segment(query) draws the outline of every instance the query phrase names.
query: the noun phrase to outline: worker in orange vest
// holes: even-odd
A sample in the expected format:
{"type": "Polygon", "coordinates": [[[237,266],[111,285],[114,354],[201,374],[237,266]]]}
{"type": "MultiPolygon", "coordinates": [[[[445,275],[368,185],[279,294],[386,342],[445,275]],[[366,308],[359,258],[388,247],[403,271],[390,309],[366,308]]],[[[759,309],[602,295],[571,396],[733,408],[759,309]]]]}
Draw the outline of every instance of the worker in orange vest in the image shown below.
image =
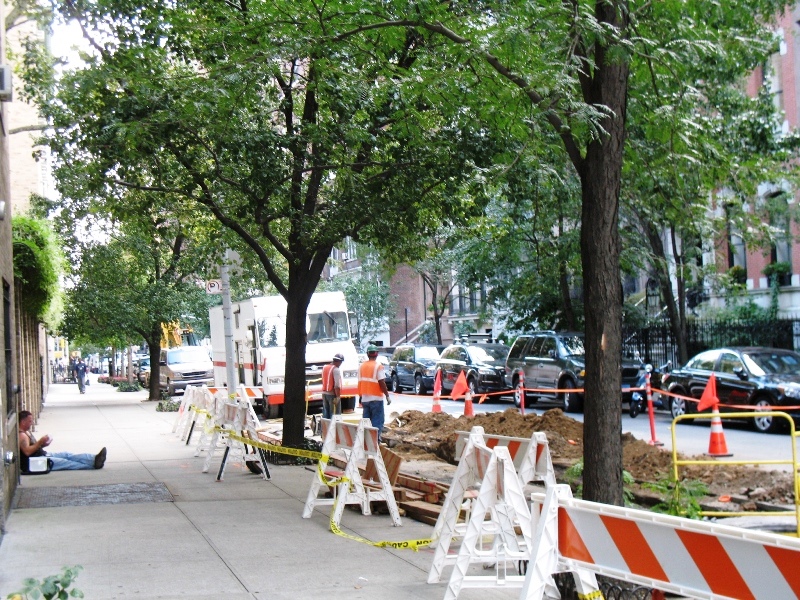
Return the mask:
{"type": "Polygon", "coordinates": [[[361,402],[363,406],[363,418],[369,418],[373,427],[377,428],[379,433],[379,440],[385,420],[383,400],[386,399],[387,405],[391,403],[388,389],[385,382],[384,366],[377,361],[378,349],[375,345],[369,345],[366,350],[368,360],[361,364],[359,371],[358,389],[361,402]]]}
{"type": "Polygon", "coordinates": [[[342,353],[336,353],[331,362],[323,367],[322,378],[323,419],[331,419],[333,414],[341,414],[341,399],[342,377],[340,367],[344,359],[342,353]]]}

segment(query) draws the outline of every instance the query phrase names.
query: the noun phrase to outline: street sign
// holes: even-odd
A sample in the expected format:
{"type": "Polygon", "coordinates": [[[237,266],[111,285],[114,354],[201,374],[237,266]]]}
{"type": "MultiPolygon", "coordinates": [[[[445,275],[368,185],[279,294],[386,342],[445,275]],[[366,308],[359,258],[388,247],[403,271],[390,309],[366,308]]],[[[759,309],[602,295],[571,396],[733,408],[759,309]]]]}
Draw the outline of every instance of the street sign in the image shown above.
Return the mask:
{"type": "Polygon", "coordinates": [[[210,294],[222,294],[222,284],[221,280],[208,280],[206,283],[206,292],[210,294]]]}

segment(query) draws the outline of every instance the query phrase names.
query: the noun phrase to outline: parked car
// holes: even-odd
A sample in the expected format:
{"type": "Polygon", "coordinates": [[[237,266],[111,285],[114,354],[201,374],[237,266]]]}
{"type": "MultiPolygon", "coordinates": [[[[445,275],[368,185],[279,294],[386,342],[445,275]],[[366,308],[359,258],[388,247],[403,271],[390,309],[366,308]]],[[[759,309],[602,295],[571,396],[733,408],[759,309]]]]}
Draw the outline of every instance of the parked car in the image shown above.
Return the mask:
{"type": "Polygon", "coordinates": [[[176,348],[162,349],[160,357],[159,384],[161,389],[166,389],[170,397],[178,391],[184,391],[188,385],[212,385],[214,381],[213,365],[208,350],[201,346],[181,346],[176,348]]]}
{"type": "Polygon", "coordinates": [[[444,348],[435,368],[441,372],[443,394],[450,393],[460,373],[464,371],[469,389],[474,393],[501,392],[508,389],[505,379],[505,364],[509,347],[502,344],[478,343],[472,344],[456,343],[444,348]]]}
{"type": "Polygon", "coordinates": [[[405,344],[396,347],[389,363],[390,390],[398,393],[405,389],[413,389],[415,394],[422,395],[433,389],[437,361],[444,346],[440,346],[428,344],[405,344]]]}
{"type": "MultiPolygon", "coordinates": [[[[800,406],[800,354],[787,350],[764,347],[731,347],[704,351],[692,358],[681,368],[672,371],[669,377],[668,392],[700,399],[711,375],[715,374],[717,396],[720,402],[720,410],[724,412],[724,405],[749,406],[753,409],[769,406],[800,406]]],[[[785,421],[766,416],[753,418],[752,423],[756,430],[762,432],[775,432],[785,421]]],[[[670,397],[670,407],[673,417],[696,412],[697,404],[678,398],[670,397]]],[[[795,418],[800,417],[800,411],[787,411],[795,418]]],[[[731,410],[747,410],[745,407],[731,410]]]]}
{"type": "MultiPolygon", "coordinates": [[[[521,372],[524,376],[525,388],[546,390],[538,393],[526,392],[525,405],[536,403],[539,398],[556,398],[565,412],[582,412],[584,402],[584,394],[579,392],[557,392],[554,390],[580,389],[584,387],[585,365],[584,334],[579,332],[540,331],[532,334],[519,336],[511,346],[505,366],[505,374],[508,385],[512,388],[517,388],[521,372]]],[[[641,364],[622,360],[622,398],[626,401],[630,396],[629,389],[637,386],[641,364]]],[[[519,407],[520,399],[515,395],[515,403],[519,407]]]]}
{"type": "Polygon", "coordinates": [[[138,380],[141,385],[145,387],[148,385],[151,367],[150,362],[150,357],[140,359],[136,367],[136,375],[138,380]]]}

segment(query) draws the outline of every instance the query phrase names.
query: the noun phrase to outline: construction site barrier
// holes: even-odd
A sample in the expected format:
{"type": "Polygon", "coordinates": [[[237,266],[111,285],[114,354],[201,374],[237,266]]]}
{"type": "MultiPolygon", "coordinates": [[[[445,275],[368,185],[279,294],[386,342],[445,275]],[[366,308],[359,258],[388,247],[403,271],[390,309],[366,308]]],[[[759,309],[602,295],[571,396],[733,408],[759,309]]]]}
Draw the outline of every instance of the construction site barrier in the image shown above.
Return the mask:
{"type": "Polygon", "coordinates": [[[477,426],[472,428],[442,510],[436,524],[433,537],[437,540],[434,557],[428,577],[428,584],[440,581],[444,567],[450,564],[454,566],[447,588],[445,599],[455,599],[463,587],[493,588],[514,584],[519,588],[525,579],[522,574],[508,574],[509,566],[530,558],[531,538],[531,513],[511,457],[507,447],[501,446],[490,449],[485,445],[483,428],[477,426]],[[477,482],[480,486],[471,508],[466,525],[458,525],[458,517],[469,491],[477,482]],[[494,575],[467,575],[470,566],[477,563],[496,567],[494,575]],[[448,552],[455,539],[461,539],[459,551],[455,554],[448,552]]]}
{"type": "Polygon", "coordinates": [[[559,598],[553,577],[556,573],[571,572],[579,598],[603,598],[596,579],[597,574],[685,597],[704,599],[767,599],[800,597],[800,572],[795,568],[800,558],[800,539],[747,529],[574,499],[569,487],[545,478],[545,492],[532,494],[533,509],[519,501],[520,479],[514,476],[513,462],[507,446],[486,447],[482,429],[475,426],[469,434],[457,472],[433,534],[440,534],[427,582],[438,583],[445,565],[454,565],[445,594],[445,600],[456,600],[462,588],[521,588],[519,599],[559,598]],[[479,478],[480,488],[466,526],[457,526],[457,517],[467,493],[479,478]],[[507,566],[515,561],[528,561],[526,574],[507,574],[507,566]],[[494,563],[496,575],[472,575],[475,567],[494,563]],[[456,556],[448,551],[456,537],[463,538],[456,556]]]}
{"type": "Polygon", "coordinates": [[[586,574],[599,574],[691,598],[710,599],[764,599],[800,597],[800,574],[796,567],[800,558],[800,539],[762,532],[756,532],[723,525],[574,499],[568,485],[549,486],[544,494],[533,494],[532,499],[541,509],[534,507],[532,514],[538,516],[532,558],[520,598],[527,600],[543,598],[547,588],[552,585],[552,573],[572,570],[580,598],[599,591],[586,574]]]}
{"type": "Polygon", "coordinates": [[[729,465],[759,465],[763,466],[778,465],[788,465],[792,466],[795,509],[791,511],[701,511],[701,515],[709,517],[726,517],[749,516],[775,517],[794,516],[796,525],[794,535],[800,538],[800,476],[798,469],[797,436],[794,420],[789,414],[781,411],[759,411],[725,413],[725,418],[741,418],[745,419],[768,416],[775,418],[785,419],[788,423],[790,434],[789,438],[791,446],[791,459],[760,459],[738,460],[716,459],[678,459],[678,446],[676,432],[678,422],[689,419],[704,419],[708,420],[718,418],[718,414],[695,413],[680,415],[674,418],[671,426],[672,446],[673,478],[675,482],[679,481],[679,470],[680,466],[699,465],[722,467],[729,465]]]}
{"type": "Polygon", "coordinates": [[[347,504],[355,504],[361,507],[362,514],[371,515],[370,501],[385,501],[394,526],[402,525],[394,495],[380,449],[378,429],[371,426],[370,421],[363,418],[357,425],[337,420],[322,419],[323,444],[317,470],[310,486],[302,517],[310,518],[316,505],[332,505],[331,523],[338,529],[344,508],[347,504]],[[343,473],[335,473],[336,478],[330,485],[333,491],[333,498],[318,498],[319,490],[324,485],[329,485],[327,477],[331,474],[328,470],[329,457],[336,451],[342,452],[347,462],[343,473]],[[359,461],[368,462],[371,458],[379,480],[368,485],[363,481],[359,469],[359,461]]]}

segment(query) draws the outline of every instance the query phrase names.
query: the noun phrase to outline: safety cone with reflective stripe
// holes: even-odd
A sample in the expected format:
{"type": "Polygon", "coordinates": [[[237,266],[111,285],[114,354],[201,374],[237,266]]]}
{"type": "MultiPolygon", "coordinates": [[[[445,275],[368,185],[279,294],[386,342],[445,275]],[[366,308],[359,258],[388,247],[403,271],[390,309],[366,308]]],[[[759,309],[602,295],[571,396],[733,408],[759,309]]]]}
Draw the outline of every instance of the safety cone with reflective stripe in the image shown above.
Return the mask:
{"type": "Polygon", "coordinates": [[[441,371],[437,369],[435,377],[434,385],[433,390],[433,400],[432,413],[441,413],[442,411],[439,400],[441,395],[442,386],[441,377],[441,371]]]}
{"type": "Polygon", "coordinates": [[[712,411],[711,428],[708,455],[715,457],[729,457],[734,454],[728,452],[721,421],[718,409],[718,405],[715,404],[712,411]]]}
{"type": "Polygon", "coordinates": [[[473,417],[475,416],[472,399],[472,392],[467,392],[465,396],[464,416],[469,417],[473,417]]]}

